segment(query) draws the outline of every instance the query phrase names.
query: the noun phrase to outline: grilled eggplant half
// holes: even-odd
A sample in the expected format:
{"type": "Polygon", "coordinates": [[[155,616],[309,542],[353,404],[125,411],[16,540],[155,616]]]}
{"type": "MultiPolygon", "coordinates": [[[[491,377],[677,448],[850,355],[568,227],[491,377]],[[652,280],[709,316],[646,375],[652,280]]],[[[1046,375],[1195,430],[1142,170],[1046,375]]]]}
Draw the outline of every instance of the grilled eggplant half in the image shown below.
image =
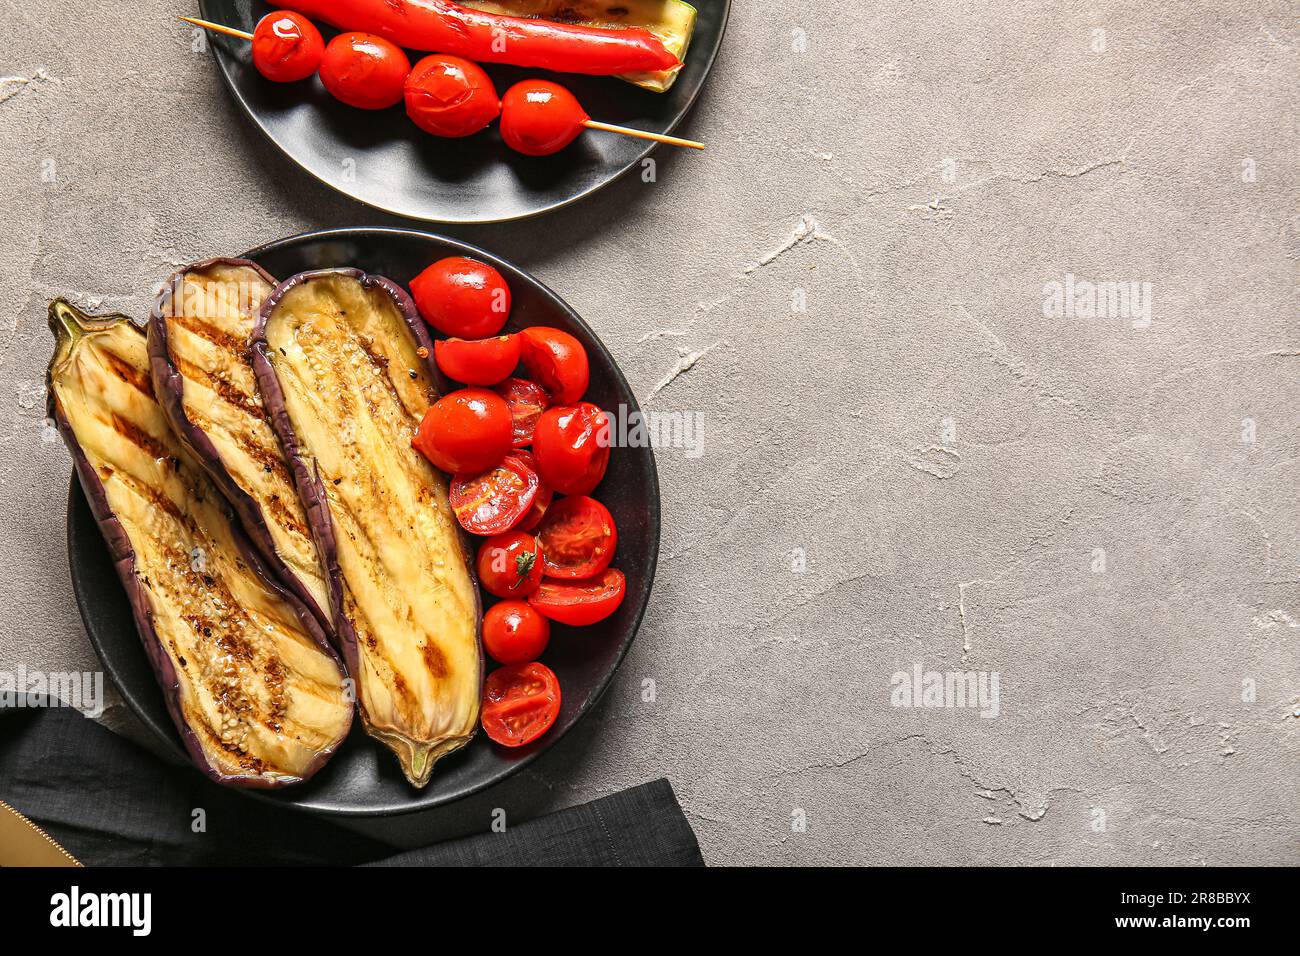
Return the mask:
{"type": "Polygon", "coordinates": [[[248,260],[214,259],[189,266],[172,276],[160,294],[149,322],[148,343],[154,390],[176,434],[231,502],[245,530],[283,582],[329,627],[327,587],[305,513],[259,392],[251,365],[251,336],[263,302],[277,284],[264,270],[248,260]]]}
{"type": "Polygon", "coordinates": [[[358,708],[368,731],[394,751],[408,780],[417,788],[426,785],[436,760],[469,742],[477,726],[482,675],[479,597],[464,539],[449,505],[447,479],[410,445],[423,415],[437,396],[429,356],[433,347],[408,294],[387,279],[341,269],[304,273],[287,280],[265,301],[254,340],[253,362],[261,391],[289,461],[326,570],[335,632],[357,689],[358,708]]]}
{"type": "Polygon", "coordinates": [[[341,664],[313,614],[278,582],[235,522],[224,497],[174,435],[151,388],[145,332],[125,316],[88,317],[60,299],[50,305],[50,325],[57,341],[48,374],[48,407],[72,454],[79,478],[129,598],[138,630],[185,746],[196,765],[218,783],[269,789],[302,781],[322,766],[346,736],[352,720],[352,702],[341,664]]]}

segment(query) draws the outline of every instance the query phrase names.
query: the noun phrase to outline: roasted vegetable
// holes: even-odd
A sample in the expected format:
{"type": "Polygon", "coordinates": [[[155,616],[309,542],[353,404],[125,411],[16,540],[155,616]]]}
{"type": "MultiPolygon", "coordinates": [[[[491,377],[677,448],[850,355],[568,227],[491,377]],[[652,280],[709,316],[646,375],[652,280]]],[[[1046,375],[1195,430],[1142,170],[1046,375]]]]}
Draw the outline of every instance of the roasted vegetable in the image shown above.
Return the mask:
{"type": "Polygon", "coordinates": [[[669,70],[681,63],[651,32],[637,29],[607,29],[486,13],[449,0],[280,0],[285,7],[344,30],[377,34],[404,48],[448,54],[483,63],[497,63],[593,75],[619,75],[634,71],[669,70]]]}
{"type": "Polygon", "coordinates": [[[393,750],[412,785],[425,786],[436,760],[469,742],[477,726],[482,668],[479,640],[479,598],[465,544],[449,506],[447,480],[410,444],[425,412],[436,398],[429,337],[408,295],[390,281],[349,269],[304,273],[287,280],[265,301],[254,339],[253,365],[273,422],[286,451],[326,570],[335,630],[357,688],[359,711],[369,732],[393,750]]]}
{"type": "MultiPolygon", "coordinates": [[[[546,19],[601,28],[639,28],[647,30],[659,39],[667,50],[681,61],[685,60],[697,17],[697,9],[683,0],[463,0],[465,6],[493,14],[546,19]]],[[[623,74],[620,78],[653,92],[664,92],[672,86],[680,70],[680,64],[674,68],[659,71],[623,74]]]]}
{"type": "Polygon", "coordinates": [[[175,274],[162,290],[149,323],[148,342],[154,390],[174,430],[233,505],[247,533],[285,584],[329,627],[328,594],[307,519],[257,387],[251,364],[251,334],[262,304],[276,284],[261,268],[246,260],[216,259],[194,264],[175,274]]]}
{"type": "Polygon", "coordinates": [[[57,340],[48,375],[49,410],[70,449],[82,485],[129,598],[136,624],[180,735],[195,764],[217,782],[250,787],[278,787],[307,779],[325,762],[349,731],[352,708],[341,665],[314,616],[279,584],[238,527],[222,495],[173,434],[151,388],[144,331],[124,316],[88,317],[60,299],[50,305],[50,324],[57,340]]]}

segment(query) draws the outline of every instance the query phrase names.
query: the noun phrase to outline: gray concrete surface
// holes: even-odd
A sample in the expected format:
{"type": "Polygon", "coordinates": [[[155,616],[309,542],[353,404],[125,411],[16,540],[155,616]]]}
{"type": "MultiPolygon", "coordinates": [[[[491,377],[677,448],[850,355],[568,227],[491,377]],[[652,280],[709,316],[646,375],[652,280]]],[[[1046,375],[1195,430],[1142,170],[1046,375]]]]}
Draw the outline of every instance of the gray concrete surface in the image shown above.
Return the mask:
{"type": "MultiPolygon", "coordinates": [[[[1297,533],[1297,7],[1294,2],[802,3],[737,4],[723,56],[686,132],[710,143],[704,155],[663,155],[657,184],[628,179],[582,205],[531,223],[453,231],[533,269],[596,326],[651,409],[703,413],[704,454],[662,449],[664,543],[652,607],[626,665],[597,713],[532,771],[454,811],[370,827],[398,843],[485,827],[497,805],[518,819],[665,774],[674,784],[710,863],[1300,864],[1300,537],[1297,533]],[[998,712],[892,706],[891,675],[917,667],[998,675],[998,712]],[[1138,296],[1087,310],[1083,282],[1137,282],[1138,296]],[[1076,308],[1045,314],[1071,275],[1076,308]]],[[[43,439],[40,387],[49,348],[44,303],[55,294],[142,315],[150,288],[175,265],[317,226],[396,223],[304,179],[235,113],[208,58],[188,55],[188,33],[168,22],[185,4],[63,2],[46,11],[5,0],[0,45],[0,185],[5,225],[0,257],[2,437],[0,565],[9,620],[0,634],[0,666],[95,669],[69,590],[63,532],[68,455],[43,439]]],[[[120,704],[107,717],[130,730],[120,704]]]]}

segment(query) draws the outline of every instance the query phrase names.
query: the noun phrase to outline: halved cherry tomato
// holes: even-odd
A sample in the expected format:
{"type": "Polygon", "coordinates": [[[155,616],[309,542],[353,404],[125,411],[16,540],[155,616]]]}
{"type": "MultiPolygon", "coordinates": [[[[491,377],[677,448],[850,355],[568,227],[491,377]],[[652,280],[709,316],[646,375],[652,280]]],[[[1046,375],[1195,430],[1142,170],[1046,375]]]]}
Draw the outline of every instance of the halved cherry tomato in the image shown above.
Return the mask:
{"type": "Polygon", "coordinates": [[[514,456],[508,454],[499,464],[479,474],[457,476],[451,484],[450,503],[461,526],[469,532],[480,535],[495,535],[509,530],[520,523],[531,507],[539,487],[538,474],[514,456]]]}
{"type": "Polygon", "coordinates": [[[577,405],[547,409],[539,419],[534,437],[533,448],[543,480],[561,494],[582,495],[590,493],[604,477],[610,453],[611,424],[607,415],[595,405],[584,402],[577,405]]]}
{"type": "Polygon", "coordinates": [[[536,739],[549,729],[558,715],[561,703],[560,686],[555,674],[542,663],[533,662],[524,664],[503,666],[489,674],[485,682],[482,706],[481,723],[489,738],[501,745],[511,747],[522,746],[536,739]]]}
{"type": "Polygon", "coordinates": [[[421,129],[434,135],[453,138],[469,136],[481,130],[500,114],[500,101],[490,78],[477,63],[452,55],[434,54],[420,60],[406,78],[404,94],[408,116],[421,129]]]}
{"type": "Polygon", "coordinates": [[[487,339],[475,340],[452,338],[436,341],[434,345],[436,364],[450,379],[470,385],[490,386],[499,383],[513,372],[519,362],[520,344],[517,335],[504,335],[487,339]]]}
{"type": "Polygon", "coordinates": [[[512,86],[502,98],[500,132],[507,145],[521,153],[531,156],[550,155],[566,147],[583,131],[585,122],[590,118],[570,91],[556,83],[545,80],[526,80],[512,86]]]}
{"type": "Polygon", "coordinates": [[[543,559],[536,540],[533,535],[519,531],[510,531],[487,538],[478,550],[476,565],[480,584],[491,594],[504,598],[523,598],[535,591],[540,584],[543,574],[543,559]]]}
{"type": "Polygon", "coordinates": [[[621,604],[626,592],[626,579],[620,570],[607,568],[600,577],[579,581],[568,581],[545,578],[538,590],[528,597],[528,601],[539,613],[555,622],[578,626],[595,623],[611,615],[621,604]]]}
{"type": "Polygon", "coordinates": [[[531,444],[537,421],[551,402],[550,395],[538,384],[521,378],[510,377],[496,386],[495,391],[505,399],[511,411],[513,427],[513,443],[516,448],[531,444]]]}
{"type": "Polygon", "coordinates": [[[381,37],[359,32],[345,32],[334,37],[326,47],[319,71],[322,83],[335,98],[346,104],[360,109],[375,110],[386,109],[402,101],[404,82],[411,68],[409,60],[400,47],[381,37]]]}
{"type": "Polygon", "coordinates": [[[546,575],[553,578],[586,579],[601,573],[610,564],[617,545],[617,535],[615,523],[608,509],[594,498],[583,496],[571,496],[556,501],[545,514],[536,538],[544,559],[546,575]]]}
{"type": "Polygon", "coordinates": [[[527,376],[544,387],[557,405],[570,405],[579,401],[586,392],[589,382],[589,364],[585,349],[575,337],[559,329],[537,326],[521,331],[521,360],[527,376]]]}
{"type": "Polygon", "coordinates": [[[255,27],[252,43],[252,57],[254,66],[264,77],[275,82],[293,82],[307,78],[316,72],[322,61],[325,45],[320,32],[310,20],[298,13],[287,11],[275,11],[264,16],[255,27]]]}
{"type": "Polygon", "coordinates": [[[464,257],[448,257],[431,264],[410,283],[410,290],[424,320],[445,335],[467,339],[484,339],[498,334],[508,318],[511,304],[510,290],[504,279],[496,269],[484,263],[464,257]]]}
{"type": "Polygon", "coordinates": [[[514,450],[511,454],[539,474],[539,486],[538,493],[529,512],[519,523],[518,530],[531,532],[539,526],[553,499],[554,493],[553,489],[542,479],[538,470],[535,457],[529,450],[520,448],[514,450]]]}
{"type": "Polygon", "coordinates": [[[550,635],[550,622],[523,600],[504,600],[495,605],[486,612],[483,619],[483,641],[485,649],[492,658],[503,664],[521,664],[536,660],[545,651],[550,635]]]}
{"type": "Polygon", "coordinates": [[[436,467],[453,474],[482,472],[495,465],[511,450],[511,416],[505,401],[494,392],[481,388],[466,388],[448,394],[431,406],[425,414],[413,443],[436,467]]]}

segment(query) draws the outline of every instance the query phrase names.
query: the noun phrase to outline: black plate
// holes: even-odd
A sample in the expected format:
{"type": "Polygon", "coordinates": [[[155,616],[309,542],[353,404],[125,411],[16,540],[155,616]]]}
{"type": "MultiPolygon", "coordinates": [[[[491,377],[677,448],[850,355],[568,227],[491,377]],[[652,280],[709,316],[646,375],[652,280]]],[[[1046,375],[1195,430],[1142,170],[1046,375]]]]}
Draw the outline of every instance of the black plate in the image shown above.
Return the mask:
{"type": "MultiPolygon", "coordinates": [[[[248,42],[214,34],[210,39],[223,75],[236,100],[262,132],[295,162],[324,183],[370,206],[412,219],[449,223],[483,223],[516,219],[558,208],[595,191],[639,163],[655,144],[622,135],[588,131],[566,149],[551,157],[531,158],[516,153],[503,144],[495,127],[466,139],[448,140],[424,134],[408,120],[401,105],[382,111],[356,110],[333,100],[316,78],[293,84],[270,83],[253,69],[248,42]]],[[[717,54],[728,17],[730,0],[693,0],[699,16],[681,75],[667,93],[655,94],[611,77],[591,77],[493,65],[485,66],[501,94],[518,80],[553,74],[573,92],[594,119],[660,133],[673,132],[694,103],[717,54]]],[[[250,31],[271,6],[249,0],[201,0],[203,18],[250,31]]]]}
{"type": "MultiPolygon", "coordinates": [[[[603,622],[579,630],[553,625],[551,645],[542,659],[557,673],[563,691],[561,711],[553,728],[534,744],[513,750],[493,745],[481,732],[465,749],[440,761],[427,788],[415,791],[403,778],[394,755],[365,735],[356,720],[350,739],[310,782],[281,791],[243,791],[258,797],[321,813],[360,816],[396,814],[439,806],[489,787],[530,763],[558,741],[598,701],[630,646],[649,598],[657,559],[660,525],[659,482],[652,451],[647,448],[615,448],[606,477],[596,493],[613,514],[620,534],[614,564],[626,573],[628,592],[619,610],[603,622]]],[[[421,232],[387,229],[343,229],[306,234],[277,241],[245,253],[280,279],[310,269],[351,266],[407,284],[426,264],[448,255],[469,255],[492,264],[505,276],[512,290],[512,311],[508,331],[539,324],[564,329],[582,340],[592,365],[588,399],[611,411],[636,412],[636,398],[604,345],[567,304],[528,273],[470,245],[421,232]]],[[[69,499],[68,541],[73,587],[85,626],[108,674],[136,715],[179,757],[184,752],[135,629],[127,599],[117,579],[105,545],[74,473],[69,499]]]]}

